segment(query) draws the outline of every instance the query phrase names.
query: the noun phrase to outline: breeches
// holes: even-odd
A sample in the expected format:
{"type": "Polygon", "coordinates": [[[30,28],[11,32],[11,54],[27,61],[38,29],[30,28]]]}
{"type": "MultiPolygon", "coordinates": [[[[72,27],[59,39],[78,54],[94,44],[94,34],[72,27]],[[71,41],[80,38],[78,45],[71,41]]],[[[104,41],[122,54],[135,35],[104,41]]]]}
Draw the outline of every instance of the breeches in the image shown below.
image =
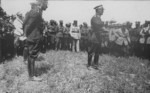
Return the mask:
{"type": "Polygon", "coordinates": [[[101,49],[101,45],[98,43],[90,43],[88,47],[88,65],[91,65],[92,63],[92,57],[94,57],[94,64],[97,65],[98,65],[99,56],[101,49]]]}
{"type": "Polygon", "coordinates": [[[33,42],[31,42],[27,41],[26,44],[27,44],[28,52],[28,69],[29,77],[31,77],[35,76],[35,60],[38,56],[39,51],[40,53],[41,47],[41,41],[33,42]]]}
{"type": "Polygon", "coordinates": [[[34,58],[34,59],[38,57],[38,53],[40,52],[41,48],[41,44],[40,40],[36,42],[32,42],[28,41],[26,42],[29,53],[29,57],[34,58]]]}

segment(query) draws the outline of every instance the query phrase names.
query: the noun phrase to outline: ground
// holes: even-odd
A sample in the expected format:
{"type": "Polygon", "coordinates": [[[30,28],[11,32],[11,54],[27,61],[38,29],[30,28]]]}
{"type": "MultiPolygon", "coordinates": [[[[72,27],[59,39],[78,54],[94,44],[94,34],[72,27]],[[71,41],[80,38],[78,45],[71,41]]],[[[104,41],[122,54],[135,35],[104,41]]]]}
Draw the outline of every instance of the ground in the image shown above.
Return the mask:
{"type": "Polygon", "coordinates": [[[99,63],[99,70],[91,69],[87,69],[86,65],[87,63],[87,53],[83,52],[75,53],[77,52],[63,51],[48,51],[48,52],[44,54],[40,54],[40,55],[36,62],[36,74],[44,80],[40,82],[34,81],[28,81],[27,65],[24,64],[22,57],[19,57],[14,59],[10,61],[6,61],[5,63],[0,65],[0,93],[150,93],[150,72],[149,61],[147,60],[140,59],[136,57],[131,57],[127,58],[121,57],[117,58],[114,56],[112,56],[104,54],[100,56],[99,63]]]}

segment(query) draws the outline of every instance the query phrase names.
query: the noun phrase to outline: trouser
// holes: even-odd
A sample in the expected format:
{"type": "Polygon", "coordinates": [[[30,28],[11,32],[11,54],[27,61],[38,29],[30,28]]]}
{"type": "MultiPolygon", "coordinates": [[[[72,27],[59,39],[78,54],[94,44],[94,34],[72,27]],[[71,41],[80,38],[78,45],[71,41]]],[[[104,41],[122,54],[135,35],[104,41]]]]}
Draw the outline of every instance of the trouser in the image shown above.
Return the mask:
{"type": "Polygon", "coordinates": [[[0,63],[1,63],[3,58],[2,53],[2,40],[0,36],[0,63]]]}
{"type": "Polygon", "coordinates": [[[28,54],[29,52],[28,59],[28,69],[29,77],[31,77],[35,76],[35,60],[38,56],[38,52],[39,53],[41,48],[41,44],[40,40],[36,42],[32,42],[28,41],[25,43],[27,43],[28,51],[29,51],[28,54]]]}
{"type": "Polygon", "coordinates": [[[139,44],[138,42],[131,42],[132,46],[132,51],[131,49],[132,55],[139,56],[139,47],[140,49],[139,44]]]}
{"type": "Polygon", "coordinates": [[[62,44],[63,40],[63,37],[56,37],[56,42],[55,49],[58,50],[63,48],[63,42],[62,44]]]}
{"type": "Polygon", "coordinates": [[[24,61],[27,61],[28,59],[28,55],[29,49],[28,51],[27,41],[25,39],[24,44],[25,42],[24,46],[23,55],[24,61]]]}
{"type": "Polygon", "coordinates": [[[19,41],[19,35],[15,35],[14,44],[14,56],[17,56],[18,54],[19,41]]]}
{"type": "Polygon", "coordinates": [[[98,43],[90,43],[88,47],[88,66],[94,65],[98,65],[99,56],[101,49],[101,45],[98,43]],[[92,65],[92,57],[94,57],[94,61],[92,65]]]}
{"type": "Polygon", "coordinates": [[[80,45],[80,49],[83,51],[87,51],[87,47],[88,43],[87,39],[81,39],[80,45]]]}
{"type": "Polygon", "coordinates": [[[150,44],[146,44],[145,46],[144,55],[145,53],[145,58],[146,58],[150,59],[150,44]]]}
{"type": "Polygon", "coordinates": [[[73,39],[72,42],[72,51],[79,52],[80,50],[79,39],[73,39]]]}
{"type": "Polygon", "coordinates": [[[70,38],[68,37],[71,37],[67,34],[65,34],[64,37],[64,49],[66,50],[70,50],[70,38]]]}

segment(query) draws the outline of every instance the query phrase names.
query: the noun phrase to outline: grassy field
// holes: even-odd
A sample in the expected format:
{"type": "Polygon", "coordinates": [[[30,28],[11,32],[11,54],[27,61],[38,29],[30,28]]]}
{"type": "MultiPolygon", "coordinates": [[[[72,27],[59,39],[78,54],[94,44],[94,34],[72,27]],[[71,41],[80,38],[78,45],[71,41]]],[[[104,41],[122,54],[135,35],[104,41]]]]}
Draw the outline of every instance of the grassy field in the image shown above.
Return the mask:
{"type": "Polygon", "coordinates": [[[113,56],[105,55],[101,55],[99,61],[99,70],[97,70],[93,69],[89,70],[86,68],[87,60],[87,54],[83,52],[75,53],[76,52],[62,51],[50,51],[44,54],[41,54],[36,62],[36,73],[39,77],[43,78],[43,81],[39,82],[33,81],[29,81],[28,78],[27,67],[23,62],[22,56],[17,58],[0,65],[0,93],[150,93],[150,68],[148,65],[149,61],[147,60],[143,60],[135,57],[123,58],[117,58],[113,56]]]}

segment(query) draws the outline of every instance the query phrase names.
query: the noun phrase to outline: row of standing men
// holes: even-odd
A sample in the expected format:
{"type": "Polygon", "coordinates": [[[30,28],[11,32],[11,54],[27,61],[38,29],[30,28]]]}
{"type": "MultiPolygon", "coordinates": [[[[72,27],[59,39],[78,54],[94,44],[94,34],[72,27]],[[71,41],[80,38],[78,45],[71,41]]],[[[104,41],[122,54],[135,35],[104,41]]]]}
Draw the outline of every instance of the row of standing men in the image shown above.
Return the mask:
{"type": "MultiPolygon", "coordinates": [[[[65,27],[62,20],[59,21],[59,26],[55,20],[50,20],[50,22],[48,23],[44,22],[43,41],[41,44],[42,46],[41,52],[47,52],[45,51],[49,49],[60,50],[69,50],[78,52],[81,51],[87,51],[88,49],[89,42],[88,42],[92,32],[90,31],[92,30],[85,21],[82,25],[78,26],[77,20],[74,20],[73,24],[69,23],[66,23],[65,27]]],[[[124,30],[119,30],[119,26],[118,28],[113,27],[113,28],[106,26],[106,28],[110,28],[107,30],[109,30],[108,34],[105,34],[104,46],[103,52],[109,51],[109,53],[114,51],[117,52],[119,48],[120,50],[119,49],[120,54],[122,50],[121,49],[123,48],[125,49],[123,53],[127,53],[127,51],[130,51],[130,55],[131,54],[142,57],[146,57],[148,58],[149,53],[146,52],[149,51],[149,27],[150,29],[149,24],[146,23],[142,26],[141,27],[139,22],[137,22],[135,28],[131,28],[131,26],[127,27],[126,25],[126,30],[124,34],[126,34],[126,36],[124,36],[122,32],[124,30]],[[125,39],[121,37],[123,37],[128,37],[125,39]]],[[[23,53],[24,43],[25,41],[22,42],[19,37],[23,34],[23,31],[20,29],[20,31],[18,30],[20,25],[20,28],[23,26],[18,24],[19,16],[21,16],[22,15],[18,13],[15,20],[14,20],[13,24],[17,30],[14,30],[14,32],[9,33],[5,34],[5,38],[0,40],[3,41],[2,47],[4,51],[3,52],[4,55],[2,56],[6,56],[9,54],[18,55],[23,53]],[[13,34],[14,36],[16,38],[13,38],[13,34]],[[14,44],[13,48],[12,45],[12,44],[14,44]],[[6,42],[8,43],[3,43],[6,42]]],[[[13,26],[12,28],[11,26],[11,30],[13,30],[13,26]]]]}

